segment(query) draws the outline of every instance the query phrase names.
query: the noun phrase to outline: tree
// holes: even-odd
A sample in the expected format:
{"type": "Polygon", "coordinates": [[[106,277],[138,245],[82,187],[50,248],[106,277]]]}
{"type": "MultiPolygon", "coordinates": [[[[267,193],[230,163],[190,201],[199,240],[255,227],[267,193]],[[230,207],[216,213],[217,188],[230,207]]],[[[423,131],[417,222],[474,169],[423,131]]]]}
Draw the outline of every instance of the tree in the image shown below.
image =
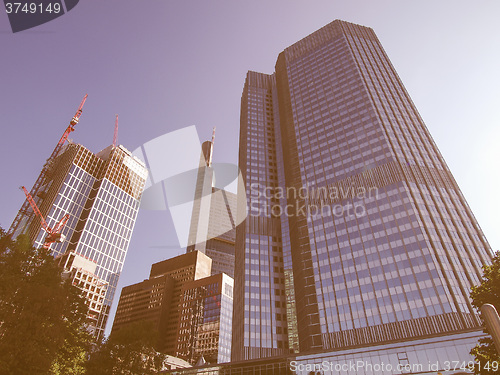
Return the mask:
{"type": "Polygon", "coordinates": [[[85,328],[87,308],[79,290],[68,281],[63,282],[61,272],[49,250],[33,248],[26,237],[20,236],[14,241],[0,228],[0,374],[83,374],[83,366],[86,356],[81,354],[88,350],[92,338],[85,328]]]}
{"type": "MultiPolygon", "coordinates": [[[[472,305],[479,310],[481,306],[487,303],[492,304],[500,312],[500,252],[497,252],[490,266],[483,266],[483,275],[481,284],[477,286],[472,287],[470,296],[472,300],[472,305]]],[[[479,340],[479,344],[469,352],[475,357],[477,363],[475,369],[475,374],[484,375],[497,373],[498,367],[491,366],[496,362],[496,365],[500,364],[500,357],[490,336],[479,340]]],[[[486,329],[484,333],[488,333],[486,329]]]]}
{"type": "Polygon", "coordinates": [[[117,331],[113,331],[108,339],[102,343],[96,351],[91,354],[87,366],[88,373],[94,375],[149,375],[158,374],[162,367],[165,359],[165,355],[160,353],[155,350],[154,346],[157,341],[157,334],[151,322],[141,321],[126,326],[117,331]]]}

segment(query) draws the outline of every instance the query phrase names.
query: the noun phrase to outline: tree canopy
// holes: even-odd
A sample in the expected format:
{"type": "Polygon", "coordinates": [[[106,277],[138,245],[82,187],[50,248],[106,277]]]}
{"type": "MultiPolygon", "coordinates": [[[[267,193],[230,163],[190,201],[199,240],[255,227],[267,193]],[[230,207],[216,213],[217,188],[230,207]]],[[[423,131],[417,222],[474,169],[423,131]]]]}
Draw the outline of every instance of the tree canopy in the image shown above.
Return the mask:
{"type": "MultiPolygon", "coordinates": [[[[488,303],[493,305],[500,312],[500,252],[497,252],[491,265],[483,267],[483,275],[481,283],[479,285],[472,287],[470,296],[472,300],[472,305],[479,311],[482,305],[488,303]]],[[[480,375],[490,375],[498,372],[498,366],[500,363],[500,356],[498,353],[493,341],[490,337],[479,339],[478,345],[471,350],[471,354],[475,357],[477,363],[475,369],[475,374],[480,375]],[[494,365],[496,361],[496,367],[494,365]]],[[[485,327],[485,333],[489,333],[485,327]]]]}
{"type": "Polygon", "coordinates": [[[62,271],[49,250],[33,248],[26,237],[20,236],[14,241],[0,227],[0,375],[103,375],[108,374],[143,375],[156,374],[161,370],[165,356],[157,352],[153,347],[157,337],[154,328],[148,322],[140,322],[124,328],[112,334],[110,338],[97,345],[85,326],[86,316],[88,309],[79,289],[71,284],[71,280],[63,280],[62,271]]]}
{"type": "Polygon", "coordinates": [[[108,339],[103,342],[91,355],[87,365],[88,373],[94,375],[149,375],[158,374],[162,367],[166,356],[157,352],[154,346],[157,341],[157,332],[151,323],[146,321],[140,321],[126,326],[117,331],[113,331],[108,339]]]}
{"type": "Polygon", "coordinates": [[[79,289],[73,286],[70,281],[63,281],[61,268],[59,268],[49,250],[33,248],[26,237],[20,236],[15,242],[0,228],[0,374],[83,374],[83,366],[92,338],[85,328],[87,307],[79,289]]]}

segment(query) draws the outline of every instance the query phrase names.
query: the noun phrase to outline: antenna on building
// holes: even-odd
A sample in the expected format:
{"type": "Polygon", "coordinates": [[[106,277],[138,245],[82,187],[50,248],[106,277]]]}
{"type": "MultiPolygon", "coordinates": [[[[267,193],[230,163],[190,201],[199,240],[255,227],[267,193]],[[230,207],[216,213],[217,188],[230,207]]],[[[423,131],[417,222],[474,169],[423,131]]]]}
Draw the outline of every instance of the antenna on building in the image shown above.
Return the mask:
{"type": "Polygon", "coordinates": [[[207,160],[207,166],[211,166],[212,164],[212,159],[214,146],[215,136],[215,132],[216,128],[214,125],[213,130],[212,137],[210,147],[209,156],[209,160],[207,160]]]}
{"type": "Polygon", "coordinates": [[[113,147],[116,147],[117,143],[118,129],[118,114],[116,114],[116,117],[114,131],[113,143],[113,147]]]}

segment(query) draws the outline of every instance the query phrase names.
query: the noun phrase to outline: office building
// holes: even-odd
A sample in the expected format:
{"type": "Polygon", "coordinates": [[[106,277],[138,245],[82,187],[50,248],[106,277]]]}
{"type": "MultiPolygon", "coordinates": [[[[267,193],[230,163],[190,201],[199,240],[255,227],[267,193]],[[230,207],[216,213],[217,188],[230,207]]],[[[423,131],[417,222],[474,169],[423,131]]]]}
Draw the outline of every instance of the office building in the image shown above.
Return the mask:
{"type": "Polygon", "coordinates": [[[169,355],[176,356],[180,311],[183,295],[184,286],[189,283],[210,276],[211,268],[211,259],[201,252],[193,251],[152,265],[149,279],[133,285],[127,286],[122,289],[113,325],[113,332],[117,331],[128,325],[141,321],[151,321],[159,334],[159,341],[156,349],[169,355]]]}
{"type": "MultiPolygon", "coordinates": [[[[161,336],[165,329],[170,310],[170,304],[164,301],[170,301],[173,297],[175,279],[165,275],[142,281],[142,282],[127,286],[122,288],[116,314],[113,323],[112,332],[116,332],[124,327],[134,323],[146,321],[152,323],[153,328],[159,332],[161,336]]],[[[162,345],[158,342],[158,348],[162,345]]]]}
{"type": "Polygon", "coordinates": [[[177,344],[177,356],[193,364],[204,363],[214,364],[228,362],[231,358],[231,341],[233,297],[233,279],[224,273],[220,273],[215,275],[187,283],[183,287],[180,310],[179,330],[177,344]]]}
{"type": "Polygon", "coordinates": [[[439,359],[463,360],[477,340],[481,324],[468,298],[470,288],[479,282],[482,266],[491,261],[491,249],[458,186],[429,132],[372,29],[336,20],[279,53],[274,74],[248,72],[242,94],[239,163],[245,182],[238,190],[246,192],[249,213],[245,223],[237,227],[232,359],[243,360],[283,355],[298,350],[304,361],[313,361],[306,353],[324,353],[313,358],[353,358],[369,346],[374,357],[393,356],[400,364],[424,359],[417,353],[439,352],[438,348],[447,348],[439,359]],[[399,353],[388,353],[396,347],[399,353]]]}
{"type": "Polygon", "coordinates": [[[212,274],[225,273],[230,276],[234,277],[234,247],[236,232],[236,195],[230,192],[215,187],[215,172],[212,160],[214,140],[203,142],[197,176],[191,221],[188,241],[187,252],[198,250],[209,256],[212,260],[212,274]]]}
{"type": "MultiPolygon", "coordinates": [[[[98,337],[103,334],[118,281],[121,272],[139,208],[140,201],[147,175],[147,170],[143,163],[122,146],[111,146],[95,154],[81,145],[70,143],[66,145],[44,170],[43,184],[35,198],[41,214],[45,219],[51,229],[67,214],[69,218],[62,230],[63,242],[51,244],[51,250],[55,257],[74,254],[94,262],[96,268],[90,271],[99,282],[107,285],[102,307],[95,326],[98,337]]],[[[36,247],[42,247],[47,233],[41,228],[40,219],[31,211],[23,213],[22,218],[11,229],[16,236],[22,233],[27,234],[36,247]]]]}

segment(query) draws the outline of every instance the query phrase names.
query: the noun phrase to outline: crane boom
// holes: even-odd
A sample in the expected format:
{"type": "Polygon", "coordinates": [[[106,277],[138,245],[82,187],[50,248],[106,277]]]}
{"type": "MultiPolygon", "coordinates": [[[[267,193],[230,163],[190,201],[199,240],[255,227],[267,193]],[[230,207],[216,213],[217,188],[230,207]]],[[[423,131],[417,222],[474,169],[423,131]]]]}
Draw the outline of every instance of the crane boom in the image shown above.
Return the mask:
{"type": "Polygon", "coordinates": [[[45,219],[39,210],[36,204],[31,195],[28,191],[24,186],[21,186],[21,188],[24,192],[26,196],[27,201],[28,201],[36,215],[40,217],[41,223],[42,228],[46,231],[47,231],[49,227],[48,226],[45,219]]]}
{"type": "MultiPolygon", "coordinates": [[[[47,161],[44,165],[41,172],[31,190],[30,191],[30,195],[32,198],[37,196],[44,181],[51,163],[58,155],[71,132],[75,130],[74,128],[79,121],[82,111],[84,105],[88,95],[86,94],[80,104],[76,112],[62,136],[47,161]]],[[[24,216],[29,215],[29,208],[31,204],[28,199],[26,199],[17,214],[7,233],[13,234],[18,228],[24,216]]]]}
{"type": "Polygon", "coordinates": [[[31,195],[24,186],[21,187],[25,194],[28,201],[36,215],[40,218],[42,227],[47,234],[45,238],[43,248],[49,249],[51,244],[55,242],[62,242],[65,238],[60,232],[65,225],[69,219],[69,214],[64,215],[62,219],[58,222],[54,228],[50,228],[47,223],[36,204],[31,195]]]}
{"type": "Polygon", "coordinates": [[[64,215],[62,219],[56,224],[52,230],[53,233],[59,233],[66,224],[67,223],[69,219],[69,215],[67,214],[65,215],[64,215]]]}
{"type": "Polygon", "coordinates": [[[113,143],[113,147],[116,147],[117,143],[118,129],[118,115],[116,115],[115,125],[114,132],[113,143]]]}

